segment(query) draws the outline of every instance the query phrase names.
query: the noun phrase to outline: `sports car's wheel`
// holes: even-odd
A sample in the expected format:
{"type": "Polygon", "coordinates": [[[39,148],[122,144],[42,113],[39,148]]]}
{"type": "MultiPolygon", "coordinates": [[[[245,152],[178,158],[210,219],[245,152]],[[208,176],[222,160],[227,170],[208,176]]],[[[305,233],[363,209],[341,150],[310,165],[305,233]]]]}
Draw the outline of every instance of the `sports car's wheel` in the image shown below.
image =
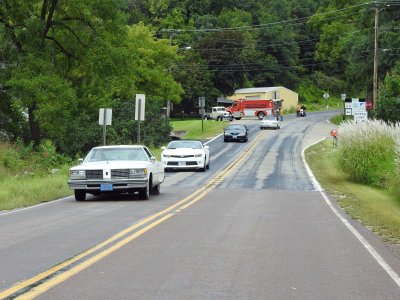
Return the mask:
{"type": "Polygon", "coordinates": [[[217,119],[217,121],[222,121],[222,117],[220,116],[218,116],[217,119]]]}
{"type": "Polygon", "coordinates": [[[205,172],[206,170],[206,158],[204,161],[204,165],[200,170],[201,172],[205,172]]]}
{"type": "Polygon", "coordinates": [[[74,193],[76,201],[84,201],[86,198],[86,191],[84,190],[74,190],[74,193]]]}
{"type": "Polygon", "coordinates": [[[210,161],[209,161],[206,167],[208,170],[210,167],[210,161]]]}

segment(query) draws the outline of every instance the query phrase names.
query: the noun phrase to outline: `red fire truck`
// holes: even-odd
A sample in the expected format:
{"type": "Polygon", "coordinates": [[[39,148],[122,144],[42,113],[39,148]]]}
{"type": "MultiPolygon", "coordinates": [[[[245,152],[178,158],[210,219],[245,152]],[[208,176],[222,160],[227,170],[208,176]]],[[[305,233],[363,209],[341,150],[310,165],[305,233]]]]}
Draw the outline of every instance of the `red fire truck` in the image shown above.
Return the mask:
{"type": "Polygon", "coordinates": [[[257,100],[237,99],[239,100],[233,100],[233,104],[225,109],[235,117],[235,119],[239,119],[244,116],[256,116],[260,119],[267,115],[279,116],[281,109],[281,100],[267,100],[263,99],[257,100]]]}

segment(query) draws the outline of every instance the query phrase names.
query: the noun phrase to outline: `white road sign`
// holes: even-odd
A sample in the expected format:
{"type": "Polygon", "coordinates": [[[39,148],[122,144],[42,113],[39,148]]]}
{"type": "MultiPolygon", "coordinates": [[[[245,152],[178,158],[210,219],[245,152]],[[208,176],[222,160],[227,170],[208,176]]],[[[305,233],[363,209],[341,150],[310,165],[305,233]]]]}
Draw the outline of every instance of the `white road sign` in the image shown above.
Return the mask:
{"type": "Polygon", "coordinates": [[[135,114],[135,120],[144,121],[145,119],[145,95],[143,94],[136,94],[135,114]]]}
{"type": "Polygon", "coordinates": [[[354,119],[356,123],[359,123],[367,121],[368,117],[368,113],[365,111],[361,111],[359,110],[354,112],[354,119]]]}
{"type": "Polygon", "coordinates": [[[99,111],[99,125],[110,125],[112,124],[112,109],[110,108],[100,108],[99,111]],[[104,123],[105,121],[105,124],[104,123]]]}

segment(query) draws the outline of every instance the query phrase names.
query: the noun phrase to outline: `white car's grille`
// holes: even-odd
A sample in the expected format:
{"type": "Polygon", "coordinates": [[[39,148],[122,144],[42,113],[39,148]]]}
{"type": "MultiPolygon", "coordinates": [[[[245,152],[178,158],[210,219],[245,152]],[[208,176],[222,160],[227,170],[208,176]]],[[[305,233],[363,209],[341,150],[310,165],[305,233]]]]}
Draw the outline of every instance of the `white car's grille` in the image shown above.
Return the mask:
{"type": "MultiPolygon", "coordinates": [[[[111,170],[111,178],[119,178],[117,179],[125,178],[129,178],[129,169],[115,169],[111,170]]],[[[89,179],[103,179],[103,170],[87,170],[86,173],[86,178],[89,179]]]]}
{"type": "Polygon", "coordinates": [[[86,178],[89,179],[102,179],[103,177],[103,170],[86,170],[86,178]]]}
{"type": "Polygon", "coordinates": [[[171,155],[172,158],[185,158],[194,157],[194,155],[171,155]]]}
{"type": "Polygon", "coordinates": [[[114,169],[116,170],[111,170],[111,177],[114,178],[129,178],[129,169],[114,169]]]}

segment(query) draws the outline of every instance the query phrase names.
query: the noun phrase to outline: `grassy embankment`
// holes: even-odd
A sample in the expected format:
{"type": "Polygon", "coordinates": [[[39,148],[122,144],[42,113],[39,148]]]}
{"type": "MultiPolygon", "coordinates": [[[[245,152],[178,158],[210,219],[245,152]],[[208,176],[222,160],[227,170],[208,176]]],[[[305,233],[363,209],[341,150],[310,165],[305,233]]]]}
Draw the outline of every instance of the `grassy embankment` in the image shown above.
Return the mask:
{"type": "MultiPolygon", "coordinates": [[[[9,210],[17,208],[26,207],[71,195],[73,194],[67,185],[68,171],[71,164],[66,164],[57,167],[59,170],[55,172],[43,165],[36,166],[33,162],[42,159],[48,161],[52,156],[48,157],[48,150],[45,157],[40,157],[40,153],[33,156],[25,149],[16,150],[15,146],[5,143],[0,143],[0,210],[9,210]]],[[[204,121],[204,131],[202,131],[201,120],[185,120],[183,121],[172,121],[172,125],[175,131],[187,131],[183,138],[188,139],[200,139],[213,137],[222,132],[223,128],[228,125],[228,122],[204,121]]],[[[160,158],[161,151],[160,147],[152,150],[156,157],[160,158]]]]}
{"type": "MultiPolygon", "coordinates": [[[[322,142],[309,148],[306,152],[306,159],[318,180],[324,188],[326,190],[337,198],[338,203],[352,218],[358,220],[364,225],[380,236],[386,241],[393,243],[400,243],[400,200],[399,196],[388,181],[388,175],[383,172],[380,175],[383,180],[372,183],[365,184],[356,182],[353,175],[344,172],[343,169],[348,169],[339,166],[341,161],[343,165],[343,153],[344,149],[334,148],[331,140],[322,142]]],[[[361,164],[371,164],[371,170],[380,169],[372,166],[375,164],[379,165],[381,162],[378,154],[371,153],[372,161],[366,159],[357,166],[357,171],[362,171],[361,164]]],[[[398,174],[394,173],[389,175],[394,184],[398,181],[398,174]]],[[[354,158],[346,156],[346,163],[349,163],[354,158]]],[[[372,176],[377,174],[371,171],[372,176]]],[[[341,131],[339,126],[339,137],[341,131]]],[[[358,153],[362,153],[362,148],[358,153]]]]}
{"type": "Polygon", "coordinates": [[[205,120],[203,122],[203,131],[202,128],[202,121],[198,119],[196,120],[192,120],[172,121],[171,123],[174,131],[184,131],[188,132],[182,137],[185,139],[206,139],[214,137],[222,132],[225,127],[229,125],[229,122],[225,121],[205,120]]]}

